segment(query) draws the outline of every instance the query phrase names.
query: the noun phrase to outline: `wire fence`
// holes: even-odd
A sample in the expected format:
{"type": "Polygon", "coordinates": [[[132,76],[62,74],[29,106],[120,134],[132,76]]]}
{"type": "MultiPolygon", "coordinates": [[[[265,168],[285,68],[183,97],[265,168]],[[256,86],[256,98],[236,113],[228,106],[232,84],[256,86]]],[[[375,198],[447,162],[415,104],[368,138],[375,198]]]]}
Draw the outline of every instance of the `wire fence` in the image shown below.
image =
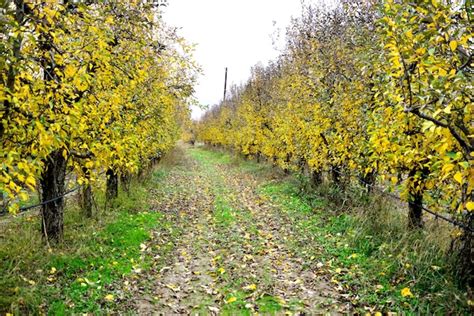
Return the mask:
{"type": "MultiPolygon", "coordinates": [[[[365,185],[384,195],[402,202],[407,204],[407,201],[403,199],[399,196],[393,193],[387,191],[374,185],[373,183],[369,183],[359,176],[354,176],[354,175],[341,172],[337,169],[331,168],[331,171],[336,173],[344,177],[350,178],[354,178],[356,179],[365,185]]],[[[422,205],[420,206],[423,211],[432,215],[439,219],[443,220],[470,233],[474,233],[474,229],[468,226],[463,223],[445,216],[422,205]]]]}
{"type": "MultiPolygon", "coordinates": [[[[69,190],[58,196],[48,200],[39,202],[39,203],[31,205],[20,207],[18,213],[16,214],[20,214],[50,203],[52,203],[61,199],[77,191],[81,188],[81,186],[77,186],[69,190]]],[[[9,215],[9,214],[10,213],[6,212],[0,214],[0,217],[3,217],[9,215]]]]}
{"type": "MultiPolygon", "coordinates": [[[[53,198],[48,200],[44,201],[31,205],[20,207],[18,213],[16,214],[20,214],[50,203],[52,203],[69,195],[77,191],[83,186],[79,185],[78,185],[73,188],[68,190],[59,196],[53,198]]],[[[4,213],[0,213],[0,217],[4,217],[10,214],[11,213],[5,212],[4,213]]],[[[97,174],[97,176],[101,176],[105,174],[107,172],[103,171],[102,171],[97,174]]]]}
{"type": "MultiPolygon", "coordinates": [[[[397,195],[380,188],[371,183],[368,182],[359,176],[355,176],[351,174],[344,173],[336,169],[332,168],[331,171],[336,173],[344,177],[351,178],[355,178],[362,183],[371,188],[384,195],[402,202],[406,203],[408,202],[397,195]]],[[[434,216],[439,219],[443,220],[451,224],[471,233],[474,233],[474,229],[460,222],[438,213],[422,205],[421,204],[421,209],[426,212],[434,216]]],[[[22,207],[19,209],[19,213],[23,213],[28,211],[56,201],[65,197],[79,190],[82,186],[77,186],[65,192],[61,195],[51,199],[32,205],[22,207]]],[[[9,213],[4,213],[0,215],[1,216],[5,216],[9,213]]]]}

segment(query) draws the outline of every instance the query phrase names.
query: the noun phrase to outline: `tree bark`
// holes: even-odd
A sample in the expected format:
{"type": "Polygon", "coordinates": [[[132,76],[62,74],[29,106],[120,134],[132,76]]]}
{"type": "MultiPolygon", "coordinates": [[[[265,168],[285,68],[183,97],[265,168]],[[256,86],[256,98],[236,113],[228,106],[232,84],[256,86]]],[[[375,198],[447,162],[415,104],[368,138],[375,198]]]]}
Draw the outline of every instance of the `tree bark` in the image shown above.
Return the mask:
{"type": "Polygon", "coordinates": [[[341,168],[338,166],[332,166],[331,171],[332,180],[335,185],[339,186],[341,185],[340,172],[341,168]]]}
{"type": "Polygon", "coordinates": [[[286,175],[290,174],[290,171],[289,164],[291,160],[291,154],[289,153],[287,153],[285,160],[285,164],[286,164],[283,170],[286,175]]]}
{"type": "MultiPolygon", "coordinates": [[[[451,247],[455,254],[457,271],[458,278],[462,284],[469,286],[470,288],[474,288],[474,240],[473,242],[474,233],[463,229],[461,236],[456,237],[452,240],[451,247]]],[[[466,210],[464,210],[463,223],[468,229],[474,230],[474,212],[466,210]]],[[[468,185],[464,184],[462,188],[462,202],[474,201],[474,192],[468,193],[468,185]]]]}
{"type": "Polygon", "coordinates": [[[44,237],[49,241],[57,243],[62,241],[63,235],[64,197],[61,197],[64,193],[67,162],[59,149],[50,154],[45,161],[45,166],[40,180],[41,192],[41,199],[42,203],[46,203],[42,207],[42,232],[44,237]]]}
{"type": "Polygon", "coordinates": [[[422,214],[423,193],[422,192],[414,192],[410,193],[409,209],[408,220],[408,224],[409,228],[413,229],[414,228],[419,228],[423,227],[422,214]]]}
{"type": "Polygon", "coordinates": [[[122,189],[128,194],[130,191],[130,183],[131,179],[129,174],[123,173],[120,178],[121,183],[122,185],[122,189]]]}
{"type": "Polygon", "coordinates": [[[92,187],[90,183],[90,172],[89,170],[85,168],[84,170],[85,176],[87,180],[87,183],[83,185],[81,194],[82,204],[82,209],[84,217],[89,218],[91,218],[93,214],[92,210],[93,206],[92,187]]]}
{"type": "Polygon", "coordinates": [[[323,181],[322,174],[322,172],[320,171],[313,170],[311,173],[311,183],[313,187],[317,187],[321,185],[323,181]]]}
{"type": "MultiPolygon", "coordinates": [[[[458,277],[463,284],[467,285],[472,288],[474,288],[474,250],[473,233],[467,231],[463,231],[462,235],[459,237],[458,246],[456,257],[457,257],[458,277]]],[[[474,214],[470,212],[466,214],[464,222],[467,227],[474,229],[474,214]]]]}
{"type": "Polygon", "coordinates": [[[106,201],[109,202],[117,198],[118,196],[118,177],[114,170],[110,169],[108,169],[106,173],[107,180],[106,183],[106,201]]]}
{"type": "Polygon", "coordinates": [[[365,187],[367,194],[368,194],[372,193],[374,184],[375,184],[375,178],[376,180],[375,172],[371,171],[373,172],[370,172],[364,176],[362,177],[362,181],[360,181],[363,187],[365,187]]]}
{"type": "Polygon", "coordinates": [[[415,167],[410,170],[409,174],[409,178],[412,183],[409,189],[409,203],[408,226],[410,229],[423,227],[422,214],[423,216],[423,203],[424,181],[429,171],[424,168],[415,167]],[[420,176],[418,179],[414,180],[414,178],[418,173],[420,176]]]}

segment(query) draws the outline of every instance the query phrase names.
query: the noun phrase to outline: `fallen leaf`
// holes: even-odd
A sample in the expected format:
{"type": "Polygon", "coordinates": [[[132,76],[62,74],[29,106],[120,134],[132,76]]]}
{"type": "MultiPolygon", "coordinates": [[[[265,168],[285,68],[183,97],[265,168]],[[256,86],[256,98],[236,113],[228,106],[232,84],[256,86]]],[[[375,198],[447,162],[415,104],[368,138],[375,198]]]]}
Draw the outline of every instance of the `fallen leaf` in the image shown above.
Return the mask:
{"type": "Polygon", "coordinates": [[[401,290],[401,295],[404,297],[413,297],[413,295],[411,291],[408,287],[406,287],[401,290]]]}
{"type": "Polygon", "coordinates": [[[231,297],[225,301],[227,302],[225,303],[229,304],[234,302],[238,300],[237,299],[236,297],[231,297]]]}
{"type": "Polygon", "coordinates": [[[242,290],[251,291],[255,291],[257,288],[256,284],[251,284],[242,288],[244,289],[242,290]]]}
{"type": "Polygon", "coordinates": [[[109,294],[105,296],[104,299],[109,302],[112,302],[114,300],[114,296],[111,294],[109,294]]]}

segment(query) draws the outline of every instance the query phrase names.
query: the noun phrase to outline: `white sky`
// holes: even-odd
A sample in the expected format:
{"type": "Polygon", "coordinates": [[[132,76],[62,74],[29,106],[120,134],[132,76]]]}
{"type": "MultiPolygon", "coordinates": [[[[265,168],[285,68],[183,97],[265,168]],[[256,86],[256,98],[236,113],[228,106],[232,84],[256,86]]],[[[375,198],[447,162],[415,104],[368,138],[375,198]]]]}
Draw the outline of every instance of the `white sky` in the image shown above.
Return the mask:
{"type": "MultiPolygon", "coordinates": [[[[301,0],[168,0],[168,7],[164,8],[163,17],[168,24],[180,28],[178,33],[192,43],[196,44],[195,60],[201,65],[204,73],[199,79],[195,95],[200,104],[211,106],[218,103],[223,97],[224,76],[225,67],[228,67],[228,87],[233,83],[239,84],[249,78],[251,67],[259,62],[265,63],[277,57],[279,53],[273,45],[272,35],[280,29],[282,36],[278,46],[282,47],[286,28],[289,24],[292,16],[299,17],[301,10],[301,0]]],[[[203,111],[197,108],[193,108],[193,118],[199,118],[203,111]]]]}

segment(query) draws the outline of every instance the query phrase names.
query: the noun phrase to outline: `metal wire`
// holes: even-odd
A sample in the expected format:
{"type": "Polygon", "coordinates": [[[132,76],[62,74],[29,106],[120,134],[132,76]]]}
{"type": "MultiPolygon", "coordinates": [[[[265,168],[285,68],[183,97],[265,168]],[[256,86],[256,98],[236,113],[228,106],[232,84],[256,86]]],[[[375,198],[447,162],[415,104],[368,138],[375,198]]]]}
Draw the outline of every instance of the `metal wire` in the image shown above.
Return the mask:
{"type": "MultiPolygon", "coordinates": [[[[347,177],[354,177],[362,183],[374,189],[382,194],[390,197],[405,203],[408,203],[397,195],[386,191],[382,189],[377,187],[373,184],[367,182],[363,179],[358,176],[354,176],[350,174],[343,173],[336,169],[332,168],[331,167],[331,171],[337,173],[342,176],[347,177]]],[[[451,219],[436,212],[425,207],[425,206],[421,205],[421,209],[426,212],[453,225],[463,229],[471,233],[474,233],[474,229],[458,221],[451,219]]]]}
{"type": "MultiPolygon", "coordinates": [[[[19,208],[19,212],[17,213],[23,213],[32,209],[51,203],[63,198],[72,193],[77,191],[82,187],[79,185],[67,191],[61,195],[56,197],[49,200],[44,201],[37,204],[21,207],[19,208]]],[[[0,213],[0,217],[3,217],[10,214],[7,212],[3,213],[0,213]]],[[[105,174],[105,171],[101,171],[103,172],[98,173],[98,176],[105,174]]]]}
{"type": "MultiPolygon", "coordinates": [[[[23,213],[28,211],[56,201],[63,198],[72,193],[78,191],[81,187],[82,186],[78,186],[74,188],[67,191],[61,195],[45,201],[43,201],[37,204],[21,207],[19,209],[18,214],[23,213]]],[[[1,214],[0,213],[0,217],[3,217],[8,215],[11,213],[6,212],[1,214]]]]}

